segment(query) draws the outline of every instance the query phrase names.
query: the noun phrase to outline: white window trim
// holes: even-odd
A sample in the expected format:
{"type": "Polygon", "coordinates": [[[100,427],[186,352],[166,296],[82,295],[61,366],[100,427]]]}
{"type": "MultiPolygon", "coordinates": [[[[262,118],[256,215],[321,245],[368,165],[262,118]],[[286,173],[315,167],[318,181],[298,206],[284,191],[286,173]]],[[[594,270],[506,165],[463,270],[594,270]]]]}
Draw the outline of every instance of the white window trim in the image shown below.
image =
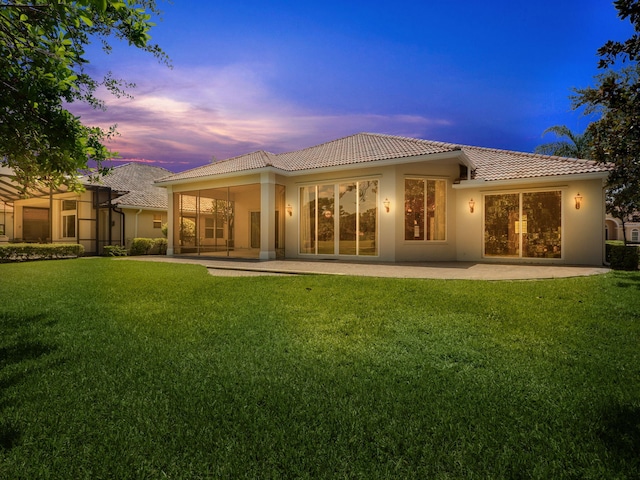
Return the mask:
{"type": "MultiPolygon", "coordinates": [[[[433,176],[415,175],[405,175],[402,184],[402,227],[401,231],[403,244],[409,246],[414,245],[419,245],[424,246],[429,245],[444,244],[448,243],[449,223],[449,183],[447,178],[433,176]],[[404,230],[405,230],[404,217],[406,212],[404,210],[405,190],[406,180],[424,180],[425,182],[429,180],[439,180],[445,182],[445,238],[441,240],[431,240],[427,239],[419,240],[409,240],[405,239],[404,230]]],[[[425,193],[425,212],[427,199],[425,193]]]]}
{"type": "Polygon", "coordinates": [[[482,218],[481,245],[482,259],[505,260],[534,261],[543,263],[546,262],[557,262],[565,259],[565,223],[566,219],[565,204],[565,196],[567,187],[549,187],[545,188],[538,188],[519,190],[503,190],[482,192],[482,218]],[[495,195],[519,194],[519,221],[521,229],[523,213],[522,198],[523,194],[532,193],[553,192],[558,190],[561,195],[560,204],[561,202],[561,222],[560,226],[561,230],[561,254],[559,258],[549,258],[527,257],[523,256],[523,239],[521,233],[519,240],[519,254],[516,256],[497,256],[491,255],[487,256],[485,253],[485,214],[486,196],[495,195]]]}

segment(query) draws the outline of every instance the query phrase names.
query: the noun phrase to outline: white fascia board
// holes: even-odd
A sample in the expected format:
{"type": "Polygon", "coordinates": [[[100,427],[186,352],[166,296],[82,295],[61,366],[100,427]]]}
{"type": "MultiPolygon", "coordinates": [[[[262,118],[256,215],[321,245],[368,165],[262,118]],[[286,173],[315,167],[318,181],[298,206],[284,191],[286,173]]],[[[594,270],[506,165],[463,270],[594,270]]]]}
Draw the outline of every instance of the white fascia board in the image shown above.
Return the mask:
{"type": "Polygon", "coordinates": [[[278,170],[279,174],[289,177],[302,176],[320,173],[330,173],[358,169],[377,167],[381,167],[443,160],[460,160],[469,166],[471,163],[461,150],[405,157],[400,157],[371,161],[367,161],[329,167],[323,167],[300,170],[288,171],[278,170]]]}
{"type": "Polygon", "coordinates": [[[560,175],[526,178],[522,178],[502,180],[485,180],[481,179],[469,180],[463,180],[458,184],[454,184],[452,188],[462,190],[467,189],[488,188],[510,186],[516,186],[528,184],[536,184],[573,181],[581,181],[599,179],[606,181],[609,172],[592,172],[592,173],[560,175]]]}
{"type": "Polygon", "coordinates": [[[245,176],[264,173],[265,172],[273,172],[279,174],[283,174],[283,171],[274,167],[262,167],[257,169],[245,170],[220,174],[216,174],[193,177],[175,180],[164,180],[166,181],[159,180],[154,182],[154,186],[163,187],[173,185],[179,185],[197,182],[204,182],[212,180],[223,180],[229,178],[235,178],[241,176],[245,176]]]}
{"type": "Polygon", "coordinates": [[[123,209],[139,210],[141,209],[144,211],[148,211],[167,212],[168,208],[151,207],[132,205],[123,204],[121,205],[115,205],[114,207],[122,210],[123,209]]]}
{"type": "Polygon", "coordinates": [[[379,167],[444,160],[457,160],[468,166],[470,170],[476,168],[462,150],[454,150],[445,152],[387,159],[360,162],[341,165],[295,170],[285,170],[272,166],[249,170],[244,170],[222,174],[216,174],[175,180],[155,181],[154,185],[159,186],[178,185],[199,182],[205,182],[211,180],[222,180],[242,176],[266,173],[264,172],[273,173],[287,177],[293,177],[321,173],[330,173],[365,168],[379,167]]]}

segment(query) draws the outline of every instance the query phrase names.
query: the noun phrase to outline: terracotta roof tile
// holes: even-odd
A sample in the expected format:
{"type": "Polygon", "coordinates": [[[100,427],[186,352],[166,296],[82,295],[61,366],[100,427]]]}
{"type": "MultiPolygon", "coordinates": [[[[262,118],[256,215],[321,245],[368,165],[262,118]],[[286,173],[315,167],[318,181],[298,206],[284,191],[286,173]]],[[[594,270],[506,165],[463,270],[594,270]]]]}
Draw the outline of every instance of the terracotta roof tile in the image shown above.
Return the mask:
{"type": "Polygon", "coordinates": [[[217,162],[163,178],[159,182],[166,182],[207,177],[219,174],[242,172],[271,166],[281,170],[291,172],[349,165],[355,165],[375,161],[395,159],[458,151],[462,151],[475,167],[474,178],[489,181],[596,172],[605,172],[608,168],[592,161],[540,155],[527,153],[462,145],[381,134],[361,133],[296,151],[278,154],[259,151],[217,162]]]}
{"type": "Polygon", "coordinates": [[[109,187],[113,190],[122,193],[119,197],[111,202],[117,205],[124,205],[142,208],[149,208],[168,209],[166,188],[155,186],[154,181],[171,174],[170,170],[140,163],[133,162],[115,167],[107,174],[99,177],[97,181],[84,177],[80,180],[86,185],[100,185],[109,187]]]}

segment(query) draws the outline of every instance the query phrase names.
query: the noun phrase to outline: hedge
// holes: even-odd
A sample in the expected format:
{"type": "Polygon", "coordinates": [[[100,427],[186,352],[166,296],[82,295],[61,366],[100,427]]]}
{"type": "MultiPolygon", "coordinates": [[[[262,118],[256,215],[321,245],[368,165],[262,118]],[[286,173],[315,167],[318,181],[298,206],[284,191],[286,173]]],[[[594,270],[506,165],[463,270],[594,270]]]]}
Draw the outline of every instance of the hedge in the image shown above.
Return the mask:
{"type": "Polygon", "coordinates": [[[617,270],[622,270],[633,271],[638,270],[640,259],[639,249],[637,246],[608,244],[606,246],[607,253],[606,257],[609,262],[612,269],[617,270]]]}
{"type": "Polygon", "coordinates": [[[125,256],[127,255],[127,251],[125,247],[118,245],[108,245],[103,247],[103,255],[106,256],[125,256]]]}
{"type": "Polygon", "coordinates": [[[128,253],[133,256],[138,255],[142,255],[157,254],[162,255],[166,254],[167,248],[167,242],[166,238],[134,238],[128,253]]]}
{"type": "Polygon", "coordinates": [[[85,250],[83,246],[79,244],[38,244],[16,243],[0,244],[0,263],[17,262],[22,261],[70,258],[76,258],[83,255],[85,250]]]}

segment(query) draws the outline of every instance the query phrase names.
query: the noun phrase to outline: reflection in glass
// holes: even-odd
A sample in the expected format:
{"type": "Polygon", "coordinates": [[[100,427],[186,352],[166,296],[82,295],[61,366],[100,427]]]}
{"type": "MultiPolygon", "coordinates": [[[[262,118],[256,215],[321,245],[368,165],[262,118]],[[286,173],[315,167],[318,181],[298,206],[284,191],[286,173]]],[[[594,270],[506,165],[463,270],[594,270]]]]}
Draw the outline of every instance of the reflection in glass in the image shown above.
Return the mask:
{"type": "Polygon", "coordinates": [[[522,199],[523,219],[527,218],[526,227],[523,221],[523,257],[538,258],[561,258],[561,191],[550,191],[548,192],[541,192],[523,193],[522,199]]]}
{"type": "Polygon", "coordinates": [[[484,251],[486,256],[519,256],[520,240],[519,201],[519,194],[500,194],[496,195],[486,195],[484,212],[485,216],[484,251]]]}

